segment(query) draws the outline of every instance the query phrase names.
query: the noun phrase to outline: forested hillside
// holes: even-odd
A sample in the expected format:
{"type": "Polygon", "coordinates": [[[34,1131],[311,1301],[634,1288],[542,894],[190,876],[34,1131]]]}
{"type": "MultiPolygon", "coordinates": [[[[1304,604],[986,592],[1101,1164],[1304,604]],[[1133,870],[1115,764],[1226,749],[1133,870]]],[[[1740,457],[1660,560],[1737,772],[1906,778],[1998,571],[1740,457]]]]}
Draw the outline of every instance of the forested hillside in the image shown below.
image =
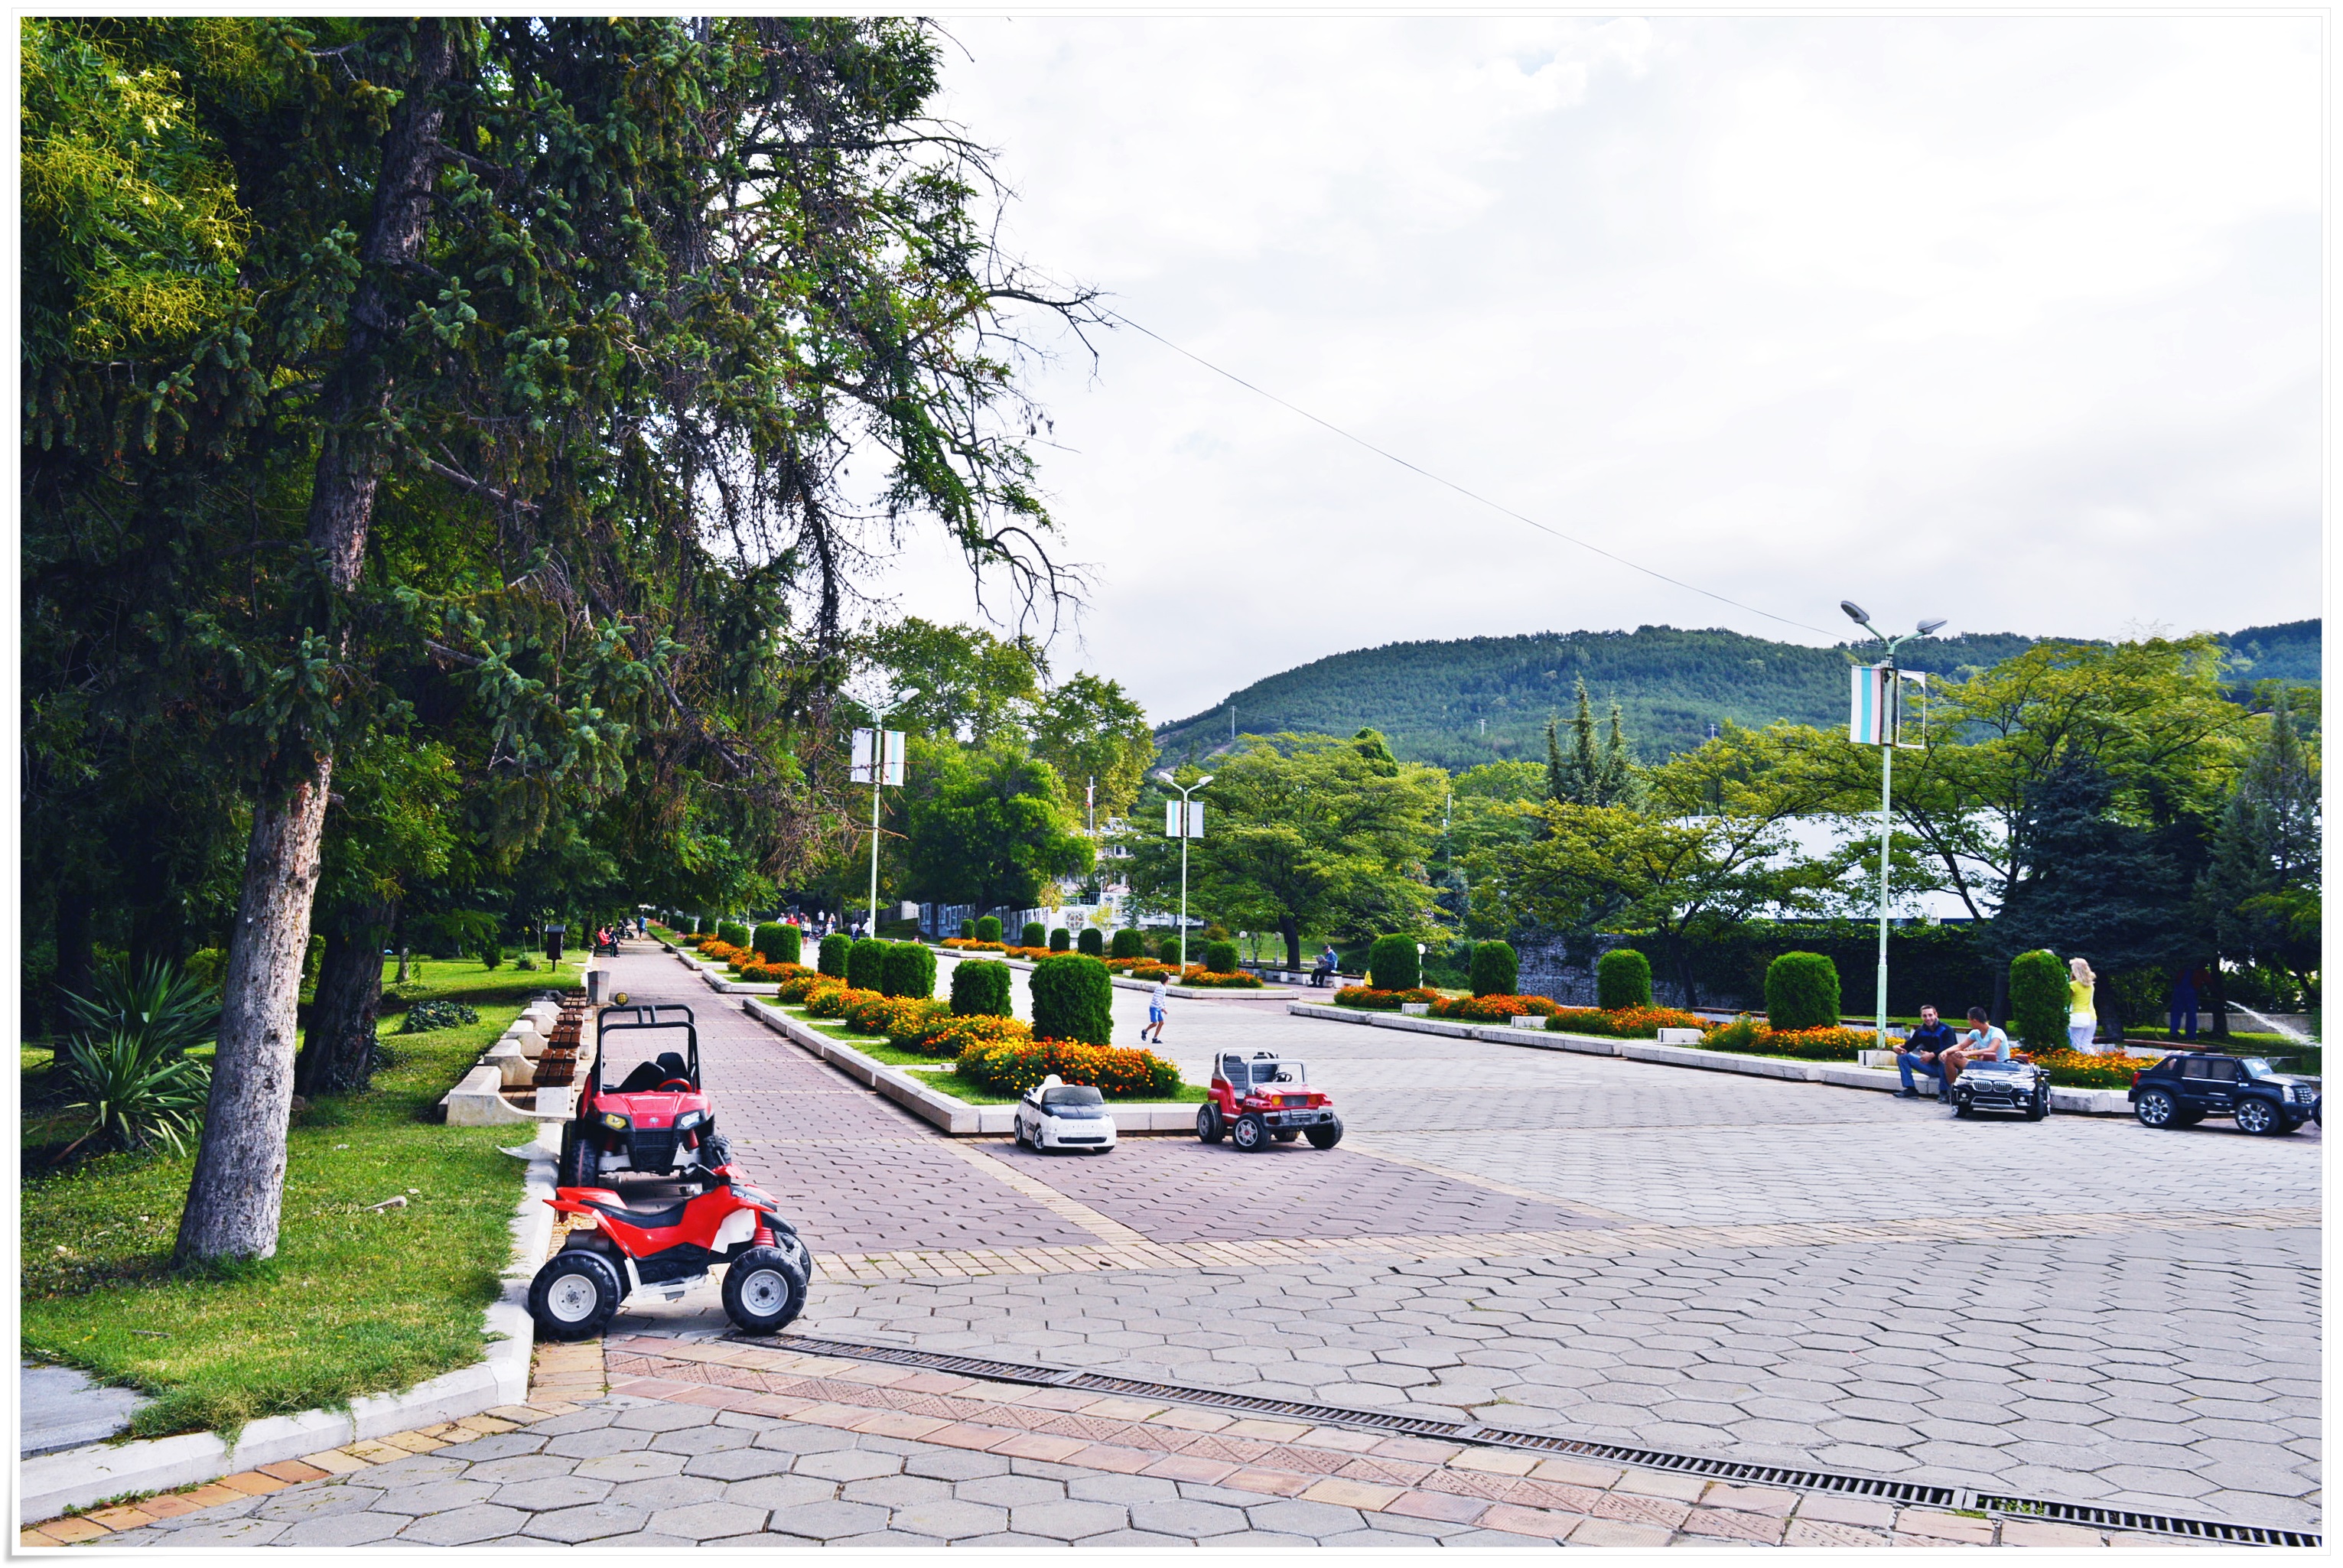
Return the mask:
{"type": "MultiPolygon", "coordinates": [[[[1169,758],[1204,755],[1236,733],[1319,732],[1345,735],[1370,725],[1384,732],[1398,757],[1458,769],[1501,759],[1543,759],[1545,720],[1572,711],[1575,679],[1584,678],[1601,715],[1617,700],[1639,754],[1649,759],[1696,745],[1723,720],[1755,726],[1785,719],[1824,726],[1845,722],[1848,665],[1866,657],[1852,645],[1813,648],[1729,632],[1645,626],[1637,629],[1397,643],[1336,655],[1256,681],[1208,711],[1158,729],[1159,745],[1169,758]]],[[[2239,657],[2241,678],[2318,679],[2320,622],[2313,620],[2243,630],[2226,639],[2239,657]]],[[[1909,668],[1946,674],[1991,666],[2032,646],[2036,639],[2014,634],[1981,633],[1908,644],[1900,661],[1909,668]]]]}

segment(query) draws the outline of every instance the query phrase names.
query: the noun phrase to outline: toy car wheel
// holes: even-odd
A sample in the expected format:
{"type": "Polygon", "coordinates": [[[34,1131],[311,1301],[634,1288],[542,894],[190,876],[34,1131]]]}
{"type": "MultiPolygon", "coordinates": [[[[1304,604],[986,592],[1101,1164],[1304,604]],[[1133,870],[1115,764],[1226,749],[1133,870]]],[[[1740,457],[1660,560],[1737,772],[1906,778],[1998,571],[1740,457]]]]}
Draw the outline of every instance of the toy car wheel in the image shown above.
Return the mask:
{"type": "Polygon", "coordinates": [[[699,1151],[704,1170],[710,1172],[729,1167],[732,1161],[732,1151],[728,1139],[719,1134],[709,1134],[703,1141],[699,1151]]]}
{"type": "Polygon", "coordinates": [[[1250,1152],[1263,1151],[1269,1145],[1268,1129],[1259,1114],[1246,1111],[1237,1119],[1231,1130],[1232,1141],[1240,1151],[1250,1152]]]}
{"type": "Polygon", "coordinates": [[[575,1122],[565,1128],[558,1171],[558,1186],[575,1188],[599,1185],[598,1162],[595,1149],[575,1122]]]}
{"type": "Polygon", "coordinates": [[[2141,1092],[2135,1105],[2135,1116],[2142,1125],[2151,1128],[2165,1129],[2186,1125],[2178,1118],[2178,1107],[2174,1098],[2168,1091],[2159,1089],[2149,1089],[2141,1092]]]}
{"type": "Polygon", "coordinates": [[[1276,1130],[1272,1135],[1278,1143],[1291,1143],[1298,1139],[1301,1130],[1297,1129],[1276,1130]]]}
{"type": "Polygon", "coordinates": [[[1305,1134],[1311,1145],[1315,1149],[1322,1151],[1334,1147],[1342,1139],[1343,1129],[1338,1118],[1332,1121],[1312,1126],[1305,1130],[1305,1134]]]}
{"type": "Polygon", "coordinates": [[[743,1253],[728,1266],[722,1293],[726,1314],[746,1333],[773,1334],[801,1313],[806,1299],[807,1279],[788,1255],[777,1249],[759,1247],[743,1253]]]}
{"type": "Polygon", "coordinates": [[[2258,1098],[2246,1098],[2237,1104],[2234,1115],[2236,1124],[2241,1131],[2256,1135],[2276,1135],[2289,1131],[2278,1111],[2266,1101],[2258,1098]]]}
{"type": "Polygon", "coordinates": [[[1956,1119],[1968,1119],[1972,1113],[1972,1102],[1965,1098],[1956,1097],[1954,1103],[1954,1114],[1956,1119]]]}
{"type": "Polygon", "coordinates": [[[1215,1105],[1208,1102],[1199,1108],[1195,1131],[1200,1141],[1209,1145],[1220,1142],[1226,1131],[1215,1105]]]}
{"type": "Polygon", "coordinates": [[[2037,1091],[2029,1101],[2026,1113],[2026,1120],[2039,1121],[2046,1118],[2049,1110],[2049,1099],[2046,1090],[2037,1091]]]}
{"type": "Polygon", "coordinates": [[[624,1292],[616,1269],[598,1252],[582,1249],[560,1251],[539,1269],[530,1286],[527,1306],[540,1332],[551,1339],[568,1341],[585,1339],[604,1332],[622,1302],[624,1292]]]}

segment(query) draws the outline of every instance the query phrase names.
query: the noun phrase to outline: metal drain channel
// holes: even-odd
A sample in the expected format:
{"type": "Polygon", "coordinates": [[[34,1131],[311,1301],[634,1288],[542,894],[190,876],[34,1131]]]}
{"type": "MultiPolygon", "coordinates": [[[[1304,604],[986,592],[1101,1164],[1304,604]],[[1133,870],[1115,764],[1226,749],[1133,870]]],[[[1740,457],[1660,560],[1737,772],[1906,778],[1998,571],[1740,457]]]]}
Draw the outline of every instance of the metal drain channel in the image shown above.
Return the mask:
{"type": "Polygon", "coordinates": [[[1480,1445],[1564,1454],[1720,1480],[1753,1483],[1924,1506],[1975,1509],[1989,1513],[2247,1545],[2318,1547],[2323,1538],[2314,1533],[1991,1493],[1829,1472],[1745,1462],[1432,1419],[1322,1405],[948,1353],[778,1334],[754,1342],[808,1353],[920,1368],[999,1381],[1124,1395],[1307,1421],[1312,1424],[1362,1428],[1480,1445]]]}

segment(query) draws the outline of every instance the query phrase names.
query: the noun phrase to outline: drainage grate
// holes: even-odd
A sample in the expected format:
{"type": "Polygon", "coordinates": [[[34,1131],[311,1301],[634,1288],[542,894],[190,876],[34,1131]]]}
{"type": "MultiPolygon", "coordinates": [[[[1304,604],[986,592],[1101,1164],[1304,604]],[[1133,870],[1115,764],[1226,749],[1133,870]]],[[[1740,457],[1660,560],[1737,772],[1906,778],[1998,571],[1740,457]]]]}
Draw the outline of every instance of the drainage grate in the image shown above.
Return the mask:
{"type": "Polygon", "coordinates": [[[2312,1533],[2012,1496],[1968,1493],[1953,1488],[1835,1473],[1735,1461],[1384,1412],[1335,1407],[942,1352],[785,1335],[761,1336],[757,1342],[803,1352],[920,1368],[991,1380],[1120,1394],[1349,1427],[1586,1458],[1714,1479],[1773,1485],[1923,1506],[1972,1508],[1992,1513],[2245,1545],[2318,1547],[2323,1538],[2312,1533]]]}
{"type": "Polygon", "coordinates": [[[2318,1548],[2323,1538],[2316,1533],[2162,1515],[2107,1507],[1978,1493],[1974,1505],[1981,1510],[2008,1516],[2179,1536],[2233,1544],[2318,1548]]]}

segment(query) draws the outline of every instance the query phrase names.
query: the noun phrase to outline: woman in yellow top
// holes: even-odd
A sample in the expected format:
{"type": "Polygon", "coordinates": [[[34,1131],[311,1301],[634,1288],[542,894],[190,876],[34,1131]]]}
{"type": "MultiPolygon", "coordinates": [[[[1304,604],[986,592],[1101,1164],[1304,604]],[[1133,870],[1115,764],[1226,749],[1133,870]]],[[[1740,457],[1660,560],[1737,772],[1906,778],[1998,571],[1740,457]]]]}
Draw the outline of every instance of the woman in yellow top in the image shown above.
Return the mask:
{"type": "Polygon", "coordinates": [[[2077,957],[2069,960],[2070,980],[2069,992],[2070,1003],[2069,1031],[2071,1050],[2080,1053],[2090,1054],[2096,1030],[2094,998],[2096,976],[2084,958],[2077,957]]]}

